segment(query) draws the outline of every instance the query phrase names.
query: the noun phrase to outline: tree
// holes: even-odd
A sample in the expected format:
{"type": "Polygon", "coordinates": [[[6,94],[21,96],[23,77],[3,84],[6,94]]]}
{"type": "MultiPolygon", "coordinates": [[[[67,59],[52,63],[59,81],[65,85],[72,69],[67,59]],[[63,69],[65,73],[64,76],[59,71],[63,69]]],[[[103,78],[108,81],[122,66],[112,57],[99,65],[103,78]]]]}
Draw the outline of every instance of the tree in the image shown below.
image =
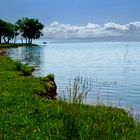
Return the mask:
{"type": "Polygon", "coordinates": [[[2,40],[2,36],[5,43],[9,43],[10,40],[13,39],[14,35],[14,25],[10,23],[4,21],[0,19],[0,44],[2,40]]]}
{"type": "Polygon", "coordinates": [[[3,39],[5,43],[9,43],[10,40],[14,38],[14,25],[10,23],[7,22],[5,25],[5,27],[3,31],[4,31],[3,35],[3,39]]]}
{"type": "Polygon", "coordinates": [[[45,26],[41,23],[40,23],[38,19],[27,18],[23,18],[18,20],[17,19],[16,25],[20,32],[22,37],[24,37],[26,39],[26,43],[29,42],[27,43],[32,43],[33,38],[34,39],[36,39],[40,38],[40,36],[44,35],[42,34],[42,30],[44,27],[45,26]]]}
{"type": "Polygon", "coordinates": [[[18,19],[16,23],[15,22],[15,26],[18,33],[18,30],[21,37],[21,41],[23,44],[23,39],[22,38],[24,31],[25,25],[24,24],[25,20],[24,22],[25,18],[21,18],[23,19],[18,19]]]}
{"type": "Polygon", "coordinates": [[[0,42],[1,44],[3,33],[4,35],[5,26],[6,28],[6,22],[0,19],[0,42]]]}

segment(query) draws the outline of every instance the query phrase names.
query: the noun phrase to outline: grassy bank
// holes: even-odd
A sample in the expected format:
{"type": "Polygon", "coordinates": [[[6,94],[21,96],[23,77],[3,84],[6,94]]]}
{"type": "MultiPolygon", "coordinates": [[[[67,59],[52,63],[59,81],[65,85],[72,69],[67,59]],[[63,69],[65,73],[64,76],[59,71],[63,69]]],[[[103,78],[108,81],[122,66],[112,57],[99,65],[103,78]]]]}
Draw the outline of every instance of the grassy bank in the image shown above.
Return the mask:
{"type": "Polygon", "coordinates": [[[101,106],[93,106],[77,104],[74,102],[70,104],[66,101],[50,100],[46,98],[40,96],[34,92],[36,89],[40,90],[44,90],[44,86],[41,84],[40,79],[30,76],[20,76],[17,63],[14,62],[8,58],[0,56],[0,115],[0,139],[5,140],[19,139],[43,140],[104,140],[140,140],[140,125],[122,109],[115,108],[111,107],[101,106]]]}
{"type": "Polygon", "coordinates": [[[36,44],[24,43],[1,43],[0,46],[0,48],[9,48],[13,47],[26,46],[38,46],[36,44]]]}

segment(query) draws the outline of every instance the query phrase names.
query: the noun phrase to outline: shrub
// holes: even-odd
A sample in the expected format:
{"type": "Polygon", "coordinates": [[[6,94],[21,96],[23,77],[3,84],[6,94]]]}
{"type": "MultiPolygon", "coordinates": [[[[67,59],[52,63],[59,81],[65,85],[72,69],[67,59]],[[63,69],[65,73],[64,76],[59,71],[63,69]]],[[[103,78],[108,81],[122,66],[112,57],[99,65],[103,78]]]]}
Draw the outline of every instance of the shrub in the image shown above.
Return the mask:
{"type": "Polygon", "coordinates": [[[21,62],[17,60],[15,63],[15,70],[20,72],[19,76],[20,75],[23,76],[31,76],[31,75],[34,70],[34,68],[21,63],[21,62]]]}
{"type": "Polygon", "coordinates": [[[31,76],[31,75],[34,70],[34,68],[32,67],[26,66],[28,65],[23,65],[21,69],[21,71],[23,74],[23,76],[31,76]]]}
{"type": "Polygon", "coordinates": [[[54,74],[51,73],[47,75],[47,77],[50,81],[54,81],[55,77],[54,74]]]}

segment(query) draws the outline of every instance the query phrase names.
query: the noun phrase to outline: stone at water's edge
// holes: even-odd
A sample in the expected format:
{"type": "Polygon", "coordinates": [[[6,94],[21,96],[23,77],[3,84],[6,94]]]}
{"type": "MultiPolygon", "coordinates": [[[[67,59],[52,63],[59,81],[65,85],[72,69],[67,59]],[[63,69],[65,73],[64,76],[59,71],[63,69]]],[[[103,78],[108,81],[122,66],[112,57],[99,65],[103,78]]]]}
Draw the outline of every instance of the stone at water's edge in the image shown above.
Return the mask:
{"type": "Polygon", "coordinates": [[[40,80],[42,85],[43,85],[44,89],[40,90],[38,89],[34,89],[34,92],[38,94],[39,96],[46,97],[50,99],[56,99],[57,95],[57,86],[54,80],[50,80],[46,78],[40,80]]]}
{"type": "Polygon", "coordinates": [[[51,99],[56,99],[57,93],[57,87],[55,81],[48,81],[47,83],[48,91],[47,89],[48,95],[51,99]]]}

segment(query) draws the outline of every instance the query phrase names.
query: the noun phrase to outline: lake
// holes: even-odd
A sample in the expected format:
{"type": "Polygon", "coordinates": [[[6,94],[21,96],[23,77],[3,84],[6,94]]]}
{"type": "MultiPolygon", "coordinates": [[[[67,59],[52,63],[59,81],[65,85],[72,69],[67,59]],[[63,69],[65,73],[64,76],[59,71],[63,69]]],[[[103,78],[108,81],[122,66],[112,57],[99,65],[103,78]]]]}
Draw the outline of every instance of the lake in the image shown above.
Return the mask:
{"type": "Polygon", "coordinates": [[[79,76],[87,79],[92,82],[92,88],[86,99],[86,103],[93,104],[99,99],[106,104],[110,104],[120,106],[127,108],[132,107],[135,113],[140,113],[140,42],[132,42],[128,43],[122,42],[106,42],[84,43],[70,43],[50,42],[45,46],[41,45],[37,47],[25,47],[13,48],[7,49],[7,55],[15,60],[19,60],[23,63],[25,63],[35,67],[35,71],[32,75],[39,76],[45,76],[49,73],[54,73],[56,78],[56,82],[58,87],[58,93],[60,94],[69,85],[69,81],[79,76]]]}

